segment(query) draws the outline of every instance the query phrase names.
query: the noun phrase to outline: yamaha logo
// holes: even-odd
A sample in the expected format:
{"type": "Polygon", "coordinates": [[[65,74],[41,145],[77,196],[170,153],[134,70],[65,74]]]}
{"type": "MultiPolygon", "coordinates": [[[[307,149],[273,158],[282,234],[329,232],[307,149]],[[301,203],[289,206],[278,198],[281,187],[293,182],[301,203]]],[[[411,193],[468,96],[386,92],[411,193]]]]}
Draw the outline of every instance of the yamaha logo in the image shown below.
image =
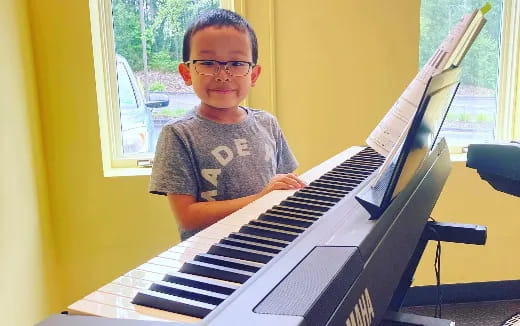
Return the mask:
{"type": "Polygon", "coordinates": [[[369,294],[368,289],[365,288],[364,292],[360,296],[354,308],[350,313],[346,322],[346,326],[370,326],[374,318],[374,311],[371,299],[369,294]]]}

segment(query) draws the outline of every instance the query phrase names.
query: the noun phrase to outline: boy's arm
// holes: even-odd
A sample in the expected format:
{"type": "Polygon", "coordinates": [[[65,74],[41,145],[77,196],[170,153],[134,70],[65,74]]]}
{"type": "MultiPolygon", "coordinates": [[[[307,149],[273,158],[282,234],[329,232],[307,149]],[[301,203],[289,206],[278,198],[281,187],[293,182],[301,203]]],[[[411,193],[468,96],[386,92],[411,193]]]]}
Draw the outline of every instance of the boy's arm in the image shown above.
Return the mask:
{"type": "Polygon", "coordinates": [[[256,194],[235,199],[219,201],[199,202],[191,195],[169,194],[167,195],[171,209],[181,227],[186,230],[194,230],[206,228],[221,219],[243,207],[273,190],[277,190],[298,189],[304,187],[305,183],[292,173],[288,174],[280,174],[273,177],[262,191],[256,194]]]}

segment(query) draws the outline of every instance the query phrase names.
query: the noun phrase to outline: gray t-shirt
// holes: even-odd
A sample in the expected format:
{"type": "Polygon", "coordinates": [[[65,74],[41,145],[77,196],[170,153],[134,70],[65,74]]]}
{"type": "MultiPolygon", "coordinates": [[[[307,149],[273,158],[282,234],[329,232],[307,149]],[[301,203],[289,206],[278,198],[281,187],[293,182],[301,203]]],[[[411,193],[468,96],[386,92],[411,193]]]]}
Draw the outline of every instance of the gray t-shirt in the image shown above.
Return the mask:
{"type": "MultiPolygon", "coordinates": [[[[193,110],[185,116],[169,123],[163,127],[157,144],[149,189],[151,193],[163,195],[170,194],[184,194],[193,196],[198,201],[229,200],[254,194],[260,192],[275,174],[288,173],[296,170],[297,162],[291,152],[275,117],[265,111],[243,108],[247,113],[246,119],[236,124],[222,124],[206,119],[193,110]]],[[[199,231],[190,231],[180,230],[182,241],[199,231]]]]}

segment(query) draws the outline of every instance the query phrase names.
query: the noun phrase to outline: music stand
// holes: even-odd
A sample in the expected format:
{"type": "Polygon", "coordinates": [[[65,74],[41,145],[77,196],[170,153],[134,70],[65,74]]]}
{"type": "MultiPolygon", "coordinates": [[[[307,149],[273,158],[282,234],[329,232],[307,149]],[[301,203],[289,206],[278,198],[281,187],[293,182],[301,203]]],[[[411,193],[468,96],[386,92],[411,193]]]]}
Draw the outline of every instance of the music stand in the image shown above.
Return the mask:
{"type": "Polygon", "coordinates": [[[370,184],[360,191],[356,197],[358,201],[370,214],[372,219],[376,220],[413,177],[427,155],[433,148],[437,141],[439,133],[459,84],[461,68],[455,67],[446,70],[430,78],[428,82],[414,117],[407,135],[392,162],[388,164],[385,171],[378,171],[381,175],[375,186],[370,184]]]}

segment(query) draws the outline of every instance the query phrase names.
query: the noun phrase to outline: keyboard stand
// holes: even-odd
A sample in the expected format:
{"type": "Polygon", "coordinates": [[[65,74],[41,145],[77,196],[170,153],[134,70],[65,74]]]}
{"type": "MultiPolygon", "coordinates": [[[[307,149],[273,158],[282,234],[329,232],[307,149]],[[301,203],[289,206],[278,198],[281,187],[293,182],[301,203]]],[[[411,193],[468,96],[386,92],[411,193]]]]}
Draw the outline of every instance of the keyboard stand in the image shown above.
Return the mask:
{"type": "Polygon", "coordinates": [[[388,311],[380,325],[381,326],[413,326],[417,325],[436,326],[452,325],[450,321],[442,319],[398,312],[402,306],[406,294],[412,283],[415,272],[428,242],[429,241],[439,241],[457,243],[480,245],[485,245],[487,234],[487,228],[484,226],[463,224],[436,222],[428,222],[425,227],[414,253],[410,259],[408,266],[403,275],[388,307],[388,311]]]}

